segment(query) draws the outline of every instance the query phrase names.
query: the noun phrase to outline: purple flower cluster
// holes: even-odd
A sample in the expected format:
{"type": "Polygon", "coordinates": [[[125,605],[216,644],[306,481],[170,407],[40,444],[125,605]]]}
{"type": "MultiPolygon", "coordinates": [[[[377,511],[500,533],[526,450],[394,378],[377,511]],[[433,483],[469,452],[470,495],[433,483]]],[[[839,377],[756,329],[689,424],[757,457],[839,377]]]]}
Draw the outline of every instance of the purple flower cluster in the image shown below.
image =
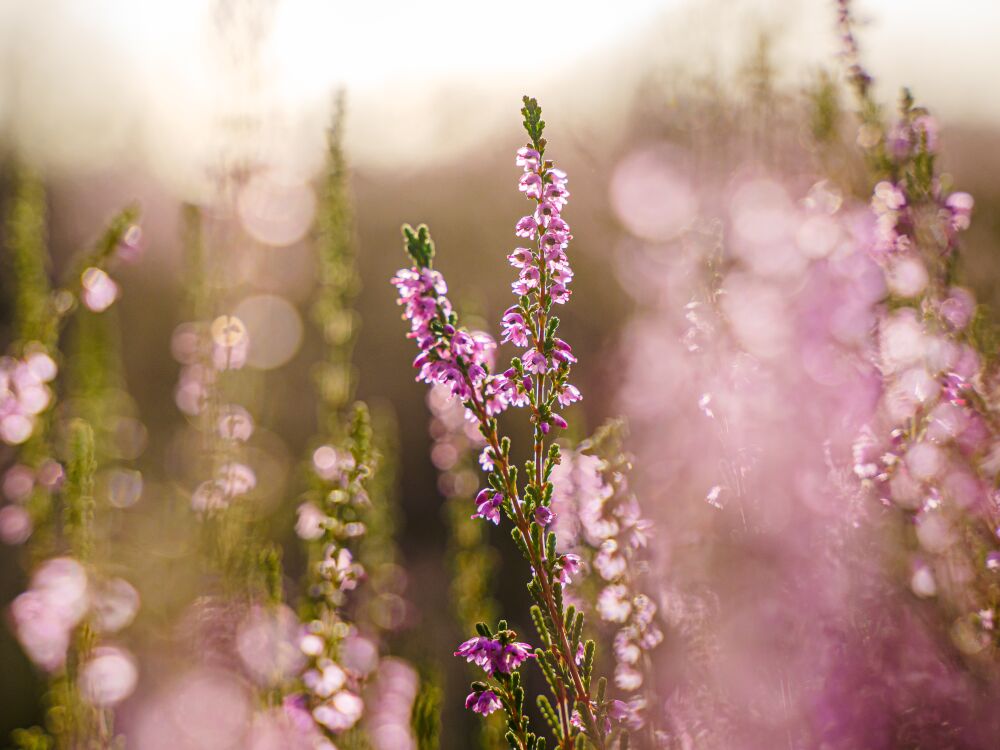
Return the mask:
{"type": "MultiPolygon", "coordinates": [[[[310,542],[319,540],[323,542],[322,557],[316,565],[316,572],[338,592],[353,590],[365,573],[363,566],[355,560],[350,549],[342,544],[347,540],[362,537],[368,529],[362,520],[342,520],[310,499],[298,505],[297,514],[296,533],[302,540],[310,542]]],[[[325,501],[336,507],[346,506],[361,507],[369,503],[368,495],[361,483],[361,478],[367,475],[367,468],[358,466],[350,452],[326,444],[313,451],[311,466],[316,477],[324,483],[325,501]]],[[[339,600],[338,594],[333,597],[339,600]]]]}
{"type": "Polygon", "coordinates": [[[990,553],[996,551],[1000,520],[991,490],[1000,476],[1000,437],[996,429],[988,376],[969,331],[975,310],[975,298],[969,290],[951,285],[948,258],[957,247],[957,234],[969,226],[973,200],[966,192],[945,193],[934,175],[919,173],[919,165],[929,158],[936,143],[936,127],[928,115],[905,109],[902,118],[889,132],[889,146],[905,179],[877,183],[870,205],[877,224],[872,253],[884,273],[886,285],[896,304],[880,313],[875,361],[882,376],[882,393],[875,419],[861,432],[853,447],[854,472],[866,488],[884,503],[902,508],[913,521],[918,551],[912,556],[910,585],[915,594],[924,598],[939,596],[961,608],[975,606],[973,617],[984,631],[993,631],[997,602],[982,592],[969,595],[970,571],[978,569],[988,578],[990,553]]]}
{"type": "MultiPolygon", "coordinates": [[[[64,669],[72,640],[80,623],[86,618],[95,636],[113,636],[131,623],[139,607],[139,594],[125,579],[98,579],[89,574],[81,563],[71,557],[58,557],[44,561],[32,576],[29,588],[13,601],[10,610],[16,636],[30,658],[41,668],[51,673],[64,669]]],[[[118,646],[102,645],[93,650],[81,668],[79,677],[82,694],[92,705],[107,706],[119,702],[131,693],[137,681],[135,662],[128,652],[118,646]]]]}
{"type": "Polygon", "coordinates": [[[507,258],[518,273],[518,279],[512,285],[512,290],[519,298],[518,303],[507,309],[502,317],[502,342],[511,342],[525,350],[519,365],[504,372],[499,387],[511,405],[526,406],[530,403],[541,412],[539,423],[542,430],[548,432],[551,423],[565,429],[565,420],[541,405],[530,378],[524,377],[525,371],[541,380],[547,375],[559,404],[564,407],[581,399],[578,388],[566,382],[570,364],[577,362],[568,343],[546,331],[546,319],[552,304],[566,304],[571,293],[568,287],[574,276],[565,252],[572,237],[569,226],[561,215],[570,194],[566,188],[568,176],[529,145],[517,150],[516,164],[524,169],[518,189],[537,204],[533,214],[522,217],[516,224],[515,235],[535,242],[535,248],[517,247],[507,258]]]}
{"type": "MultiPolygon", "coordinates": [[[[561,463],[553,471],[553,504],[563,530],[560,540],[585,555],[596,575],[591,578],[598,588],[594,609],[602,620],[614,627],[615,683],[623,691],[636,694],[648,680],[649,658],[665,637],[658,623],[656,603],[642,589],[640,577],[647,564],[642,555],[652,524],[642,516],[638,500],[630,490],[623,469],[628,463],[623,455],[616,461],[584,451],[592,446],[588,443],[577,450],[564,452],[561,463]]],[[[642,694],[633,697],[628,704],[628,718],[631,725],[641,727],[645,722],[642,713],[648,702],[642,694]]]]}
{"type": "Polygon", "coordinates": [[[353,633],[355,629],[342,620],[314,620],[301,626],[296,649],[305,659],[305,665],[300,671],[301,691],[286,697],[285,709],[298,719],[297,724],[309,732],[319,735],[325,732],[336,734],[349,730],[358,722],[364,711],[365,703],[361,696],[363,685],[368,676],[376,667],[377,648],[370,641],[353,633]],[[330,654],[337,654],[337,659],[332,658],[330,654]]]}
{"type": "Polygon", "coordinates": [[[57,367],[54,360],[41,349],[33,349],[22,358],[5,357],[0,360],[0,440],[13,446],[25,442],[33,433],[37,416],[51,406],[52,392],[48,385],[57,375],[57,367]]]}
{"type": "Polygon", "coordinates": [[[494,691],[488,688],[482,688],[469,693],[465,702],[465,708],[482,715],[487,716],[503,707],[499,698],[494,691]]]}
{"type": "MultiPolygon", "coordinates": [[[[211,421],[204,424],[203,429],[213,434],[222,441],[225,456],[235,456],[239,444],[248,441],[254,431],[254,422],[249,412],[240,404],[221,404],[219,377],[223,371],[243,368],[249,347],[249,337],[245,326],[239,318],[231,315],[221,315],[211,323],[188,323],[178,326],[173,333],[171,347],[175,359],[182,365],[174,394],[177,407],[187,416],[211,421]]],[[[191,494],[191,505],[196,512],[205,514],[223,511],[235,500],[250,493],[257,485],[256,474],[251,467],[237,460],[229,460],[216,467],[213,477],[200,483],[191,494]]]]}
{"type": "Polygon", "coordinates": [[[515,641],[506,637],[506,633],[502,633],[496,638],[478,636],[463,642],[454,655],[465,658],[467,662],[474,663],[483,669],[487,674],[492,676],[496,674],[509,675],[519,668],[527,659],[534,657],[533,650],[530,644],[515,641]]]}
{"type": "MultiPolygon", "coordinates": [[[[589,687],[596,643],[581,643],[584,614],[563,609],[563,585],[571,580],[581,561],[574,555],[556,554],[557,540],[547,528],[552,522],[550,473],[559,460],[559,447],[545,445],[552,427],[567,428],[567,423],[557,410],[581,399],[579,390],[567,382],[571,365],[577,361],[570,346],[556,335],[560,320],[550,315],[553,304],[566,304],[573,275],[565,253],[572,235],[561,213],[568,199],[566,174],[544,158],[544,123],[536,100],[525,97],[522,112],[530,143],[517,152],[515,163],[524,169],[518,187],[534,205],[532,213],[516,222],[515,235],[534,241],[534,247],[518,247],[507,257],[519,276],[511,286],[519,300],[502,315],[502,342],[512,342],[524,351],[502,374],[491,374],[494,339],[459,329],[442,277],[430,269],[434,250],[427,228],[405,226],[406,249],[415,265],[392,278],[420,353],[413,364],[419,369],[418,380],[447,388],[465,404],[467,417],[476,424],[486,441],[478,462],[488,475],[489,486],[477,495],[475,516],[499,524],[502,510],[511,520],[513,537],[532,567],[528,586],[537,604],[531,613],[546,649],[560,672],[545,672],[561,718],[546,700],[548,721],[569,744],[576,734],[569,721],[574,705],[581,705],[583,731],[595,747],[605,748],[607,705],[603,695],[594,703],[589,687]],[[522,494],[510,456],[511,439],[501,436],[495,416],[511,406],[529,408],[532,430],[532,457],[525,465],[526,484],[522,494]]],[[[463,643],[455,654],[481,666],[497,684],[475,683],[466,707],[485,715],[502,706],[507,714],[508,740],[532,748],[538,736],[529,730],[517,668],[532,655],[529,646],[515,641],[502,620],[496,637],[483,622],[477,624],[479,636],[463,643]]]]}
{"type": "Polygon", "coordinates": [[[497,344],[487,333],[470,332],[454,327],[452,306],[447,297],[447,286],[440,273],[429,268],[415,268],[401,269],[392,280],[400,295],[399,304],[404,305],[404,318],[410,322],[411,330],[407,337],[415,340],[421,352],[413,364],[419,370],[417,379],[428,384],[441,384],[449,387],[452,395],[464,401],[480,398],[490,414],[498,414],[506,408],[507,402],[496,379],[488,376],[497,344]]]}

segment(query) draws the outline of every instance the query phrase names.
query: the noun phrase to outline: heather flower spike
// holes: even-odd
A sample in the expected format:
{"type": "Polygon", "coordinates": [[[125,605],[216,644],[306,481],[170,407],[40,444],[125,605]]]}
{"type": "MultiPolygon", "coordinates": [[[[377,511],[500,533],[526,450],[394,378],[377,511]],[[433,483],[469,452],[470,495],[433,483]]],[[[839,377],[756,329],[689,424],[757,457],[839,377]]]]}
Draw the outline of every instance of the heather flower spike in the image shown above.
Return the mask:
{"type": "Polygon", "coordinates": [[[556,336],[560,321],[551,314],[552,306],[568,303],[573,275],[566,251],[572,236],[562,214],[569,197],[566,174],[545,157],[544,123],[537,101],[525,96],[522,116],[529,142],[516,153],[515,164],[523,169],[517,188],[533,203],[530,213],[515,223],[515,235],[531,241],[534,247],[517,247],[507,258],[519,274],[512,287],[517,302],[502,315],[502,339],[524,350],[505,368],[494,368],[496,343],[492,337],[461,328],[443,276],[432,268],[435,247],[426,226],[403,226],[405,248],[414,266],[400,270],[392,280],[420,353],[414,362],[418,379],[445,391],[460,401],[486,442],[479,461],[487,475],[488,486],[478,493],[470,514],[499,525],[502,515],[510,521],[512,538],[530,566],[531,615],[540,642],[537,649],[517,640],[502,620],[494,634],[483,622],[477,626],[478,636],[463,643],[455,654],[483,669],[486,679],[475,683],[465,705],[483,716],[501,708],[507,717],[507,742],[517,750],[544,748],[547,741],[529,728],[520,669],[529,661],[538,665],[553,697],[536,696],[557,747],[569,749],[586,742],[601,750],[626,733],[611,722],[622,713],[606,696],[604,678],[591,687],[596,643],[583,640],[584,613],[564,606],[564,590],[581,564],[578,556],[559,553],[560,545],[551,529],[552,471],[560,463],[560,448],[550,441],[554,430],[568,427],[560,409],[582,398],[579,390],[567,381],[576,359],[569,344],[556,336]],[[497,415],[511,408],[527,408],[532,430],[531,458],[524,464],[524,487],[518,483],[518,470],[511,458],[511,440],[500,433],[497,415]]]}

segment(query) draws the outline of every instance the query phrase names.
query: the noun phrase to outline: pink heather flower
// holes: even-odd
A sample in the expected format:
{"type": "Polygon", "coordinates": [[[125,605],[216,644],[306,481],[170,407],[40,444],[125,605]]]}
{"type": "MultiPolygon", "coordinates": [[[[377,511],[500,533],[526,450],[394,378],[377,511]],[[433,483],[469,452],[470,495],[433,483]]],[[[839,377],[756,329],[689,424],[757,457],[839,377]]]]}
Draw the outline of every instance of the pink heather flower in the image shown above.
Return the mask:
{"type": "Polygon", "coordinates": [[[29,498],[34,488],[35,480],[34,473],[31,468],[22,464],[15,464],[8,469],[4,475],[2,483],[2,491],[7,500],[14,503],[21,503],[29,498]]]}
{"type": "Polygon", "coordinates": [[[349,549],[345,547],[338,548],[334,545],[329,545],[325,551],[324,558],[319,564],[321,573],[336,584],[341,591],[353,590],[357,585],[358,579],[364,572],[361,564],[353,562],[353,556],[349,549]]]}
{"type": "Polygon", "coordinates": [[[538,287],[540,279],[540,270],[534,266],[530,265],[521,269],[519,276],[520,282],[523,286],[523,291],[518,291],[519,294],[525,294],[530,290],[538,287]]]}
{"type": "Polygon", "coordinates": [[[35,416],[47,409],[51,403],[52,393],[46,384],[54,378],[57,372],[56,364],[48,355],[34,350],[22,360],[9,357],[0,358],[0,439],[12,445],[23,443],[31,436],[35,425],[35,416]]]}
{"type": "Polygon", "coordinates": [[[555,337],[554,342],[554,348],[552,356],[555,361],[567,363],[576,363],[577,359],[572,353],[572,349],[568,343],[561,339],[555,337]]]}
{"type": "Polygon", "coordinates": [[[352,470],[356,467],[353,455],[348,452],[342,452],[329,445],[324,445],[317,448],[313,453],[312,460],[313,468],[319,477],[326,480],[340,479],[344,473],[352,470]]]}
{"type": "Polygon", "coordinates": [[[90,604],[92,621],[96,631],[103,634],[113,634],[122,630],[132,622],[139,610],[140,598],[138,591],[127,581],[121,577],[97,582],[94,586],[90,604]]]}
{"type": "Polygon", "coordinates": [[[17,445],[26,441],[31,435],[34,428],[34,420],[31,416],[25,415],[16,411],[11,411],[0,416],[0,439],[11,445],[17,445]]]}
{"type": "Polygon", "coordinates": [[[538,151],[528,145],[519,149],[516,154],[515,164],[525,168],[525,170],[534,170],[538,167],[540,159],[540,155],[538,151]]]}
{"type": "Polygon", "coordinates": [[[477,692],[473,692],[468,695],[465,703],[465,707],[486,717],[502,707],[502,703],[496,694],[491,690],[487,689],[477,692]]]}
{"type": "Polygon", "coordinates": [[[519,269],[523,268],[532,262],[533,258],[532,251],[526,248],[520,247],[515,249],[512,253],[507,256],[508,260],[512,266],[519,269]]]}
{"type": "Polygon", "coordinates": [[[35,351],[28,353],[25,357],[24,364],[37,381],[44,383],[50,382],[56,377],[58,370],[55,362],[49,355],[42,351],[35,351]]]}
{"type": "Polygon", "coordinates": [[[627,589],[624,585],[614,584],[604,588],[598,596],[597,609],[602,619],[609,622],[625,622],[632,608],[627,589]]]}
{"type": "Polygon", "coordinates": [[[548,506],[538,506],[534,512],[534,519],[541,527],[547,527],[552,521],[554,515],[548,506]]]}
{"type": "Polygon", "coordinates": [[[955,331],[961,331],[969,324],[975,311],[975,298],[969,290],[959,287],[952,287],[948,292],[947,298],[941,302],[938,311],[941,318],[955,331]]]}
{"type": "Polygon", "coordinates": [[[568,300],[572,292],[563,283],[554,283],[549,290],[549,294],[555,304],[565,304],[568,300]]]}
{"type": "Polygon", "coordinates": [[[462,643],[454,653],[455,656],[465,658],[468,663],[473,663],[489,672],[493,652],[499,647],[499,642],[493,640],[482,636],[477,636],[462,643]]]}
{"type": "Polygon", "coordinates": [[[80,691],[85,700],[93,706],[103,708],[116,705],[129,696],[134,690],[138,680],[138,670],[134,658],[124,649],[111,646],[99,646],[90,653],[88,659],[80,669],[79,680],[80,691]]]}
{"type": "Polygon", "coordinates": [[[530,644],[519,642],[505,644],[501,641],[481,636],[477,636],[462,643],[454,655],[460,657],[465,658],[467,662],[474,663],[491,676],[495,673],[509,674],[518,669],[525,660],[535,657],[530,644]]]}
{"type": "Polygon", "coordinates": [[[503,646],[492,655],[491,662],[492,669],[486,670],[491,674],[495,673],[509,674],[518,669],[527,659],[534,658],[533,650],[529,643],[513,642],[503,646]]]}
{"type": "Polygon", "coordinates": [[[525,389],[519,387],[519,383],[515,378],[516,373],[513,369],[509,369],[504,373],[496,377],[493,381],[491,385],[497,396],[503,402],[511,406],[520,407],[526,406],[529,402],[525,389]]]}
{"type": "Polygon", "coordinates": [[[566,190],[564,184],[551,183],[544,186],[543,198],[548,202],[561,207],[565,206],[570,195],[569,191],[566,190]]]}
{"type": "Polygon", "coordinates": [[[316,722],[326,727],[334,733],[345,731],[355,725],[363,713],[364,703],[360,697],[346,690],[341,690],[326,702],[313,709],[313,716],[316,722]]]}
{"type": "Polygon", "coordinates": [[[64,663],[72,632],[82,619],[88,608],[88,585],[86,572],[81,564],[71,558],[54,558],[43,563],[32,577],[29,589],[17,597],[11,605],[15,634],[28,656],[41,668],[51,672],[61,667],[64,663]]]}
{"type": "Polygon", "coordinates": [[[214,344],[212,348],[212,365],[217,371],[234,370],[241,369],[245,364],[247,359],[249,348],[249,339],[245,338],[231,346],[226,346],[214,344]]]}
{"type": "Polygon", "coordinates": [[[966,192],[957,191],[950,194],[946,200],[946,204],[953,212],[959,212],[970,213],[974,206],[974,200],[973,196],[966,192]]]}
{"type": "MultiPolygon", "coordinates": [[[[503,330],[502,339],[503,342],[511,341],[517,346],[524,348],[528,346],[529,341],[528,334],[528,330],[522,315],[517,307],[512,307],[504,315],[502,319],[503,330]]],[[[514,375],[505,373],[508,378],[514,375]]]]}
{"type": "Polygon", "coordinates": [[[255,472],[247,465],[236,462],[231,462],[222,465],[218,470],[217,481],[224,493],[230,497],[234,497],[246,494],[253,490],[257,483],[255,472]]]}
{"type": "Polygon", "coordinates": [[[538,230],[538,226],[533,216],[523,216],[517,223],[515,227],[515,232],[516,236],[530,239],[535,237],[538,230]]]}
{"type": "Polygon", "coordinates": [[[614,539],[606,539],[601,545],[597,555],[594,559],[594,566],[605,581],[613,581],[623,574],[627,566],[627,559],[619,550],[618,542],[614,539]]]}
{"type": "Polygon", "coordinates": [[[300,694],[286,695],[282,702],[282,710],[284,714],[294,727],[304,734],[314,730],[315,726],[313,719],[308,710],[306,697],[300,694]]]}
{"type": "Polygon", "coordinates": [[[549,168],[546,174],[549,182],[556,185],[566,186],[565,185],[568,179],[567,173],[563,170],[558,168],[549,168]]]}
{"type": "Polygon", "coordinates": [[[61,464],[57,461],[50,459],[46,459],[38,469],[37,479],[39,484],[47,489],[57,489],[61,487],[65,477],[65,473],[61,464]]]}
{"type": "Polygon", "coordinates": [[[17,545],[22,544],[29,539],[33,531],[33,524],[30,513],[22,507],[17,505],[9,505],[0,509],[0,541],[8,545],[17,545]]]}
{"type": "Polygon", "coordinates": [[[621,721],[628,717],[630,713],[630,710],[628,704],[620,700],[616,699],[611,701],[608,710],[608,716],[615,721],[621,721]]]}
{"type": "Polygon", "coordinates": [[[906,206],[907,202],[904,191],[899,187],[888,181],[882,181],[877,183],[873,191],[872,207],[877,215],[897,211],[906,206]]]}
{"type": "Polygon", "coordinates": [[[297,507],[297,521],[295,526],[296,534],[302,539],[308,541],[319,539],[324,533],[327,515],[311,502],[304,502],[297,507]]]}
{"type": "Polygon", "coordinates": [[[230,440],[236,440],[244,442],[250,438],[253,433],[254,427],[253,419],[244,407],[237,405],[228,405],[220,408],[220,413],[217,424],[217,431],[220,437],[230,440]]]}
{"type": "Polygon", "coordinates": [[[544,374],[548,368],[548,363],[545,356],[536,349],[532,349],[524,358],[524,367],[530,372],[538,374],[544,374]]]}
{"type": "Polygon", "coordinates": [[[569,230],[564,221],[560,218],[559,213],[562,207],[551,201],[543,201],[537,207],[534,214],[534,219],[537,225],[543,227],[548,228],[553,225],[553,222],[561,222],[560,226],[566,226],[566,230],[569,230]]]}
{"type": "Polygon", "coordinates": [[[525,193],[526,197],[533,199],[540,199],[542,195],[542,179],[540,175],[534,172],[527,172],[519,179],[519,190],[525,193]]]}
{"type": "Polygon", "coordinates": [[[93,312],[98,313],[102,312],[111,306],[118,298],[120,290],[116,282],[103,270],[95,267],[89,267],[83,271],[81,278],[82,292],[82,300],[85,306],[93,312]]]}
{"type": "Polygon", "coordinates": [[[570,384],[566,384],[557,397],[559,403],[564,407],[566,407],[582,399],[582,395],[576,387],[570,384]]]}
{"type": "Polygon", "coordinates": [[[629,664],[620,663],[615,666],[614,677],[616,686],[625,691],[630,692],[634,691],[641,687],[644,681],[642,672],[629,664]]]}
{"type": "Polygon", "coordinates": [[[310,669],[303,674],[303,683],[313,694],[322,698],[328,698],[343,687],[347,679],[347,675],[341,667],[332,661],[327,661],[317,669],[310,669]]]}
{"type": "Polygon", "coordinates": [[[963,192],[955,192],[948,196],[945,202],[945,207],[951,211],[951,230],[956,232],[965,230],[969,228],[971,221],[971,215],[974,204],[974,199],[970,194],[963,192]]]}
{"type": "Polygon", "coordinates": [[[502,495],[489,488],[485,488],[479,492],[475,500],[477,508],[471,518],[482,518],[499,525],[500,519],[500,515],[499,511],[502,504],[502,495]]]}
{"type": "Polygon", "coordinates": [[[69,645],[71,631],[76,623],[67,621],[54,609],[43,595],[35,591],[30,590],[21,594],[12,602],[10,610],[17,638],[28,657],[37,665],[48,672],[53,672],[63,665],[69,645]]]}
{"type": "Polygon", "coordinates": [[[308,656],[316,657],[320,655],[324,652],[326,645],[322,637],[314,633],[307,632],[302,634],[299,640],[299,650],[304,654],[308,656]]]}
{"type": "Polygon", "coordinates": [[[994,571],[1000,571],[1000,551],[992,551],[987,554],[984,563],[985,567],[989,570],[994,571]]]}
{"type": "Polygon", "coordinates": [[[617,632],[614,638],[613,647],[616,660],[622,663],[633,665],[639,662],[642,655],[642,651],[632,638],[630,629],[626,628],[617,632]]]}
{"type": "Polygon", "coordinates": [[[560,556],[557,563],[557,579],[564,584],[568,584],[572,582],[572,578],[579,572],[582,566],[582,560],[577,554],[568,553],[560,556]]]}

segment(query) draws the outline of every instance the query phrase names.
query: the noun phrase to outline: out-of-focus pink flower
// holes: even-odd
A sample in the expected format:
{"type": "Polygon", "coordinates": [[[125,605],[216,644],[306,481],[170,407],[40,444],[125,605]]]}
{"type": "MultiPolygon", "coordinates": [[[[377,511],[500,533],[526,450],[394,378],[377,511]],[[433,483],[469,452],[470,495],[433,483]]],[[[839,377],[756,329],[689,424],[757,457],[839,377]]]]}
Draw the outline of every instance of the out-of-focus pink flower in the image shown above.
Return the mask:
{"type": "Polygon", "coordinates": [[[105,311],[118,299],[120,292],[118,284],[102,269],[95,267],[89,267],[83,271],[81,278],[82,300],[85,306],[93,312],[98,313],[105,311]]]}
{"type": "Polygon", "coordinates": [[[300,623],[294,612],[286,606],[279,605],[274,607],[255,606],[250,609],[237,629],[236,640],[236,650],[249,674],[260,684],[272,686],[281,684],[300,670],[305,661],[300,646],[300,623]]]}
{"type": "Polygon", "coordinates": [[[111,634],[119,632],[131,623],[139,610],[140,598],[138,591],[127,581],[121,578],[113,578],[94,585],[91,597],[91,609],[95,629],[100,633],[111,634]]]}
{"type": "Polygon", "coordinates": [[[123,649],[112,646],[99,646],[93,650],[80,670],[79,683],[81,693],[86,701],[95,706],[104,708],[116,705],[133,693],[138,680],[138,668],[132,655],[123,649]]]}
{"type": "Polygon", "coordinates": [[[218,434],[224,439],[235,440],[246,442],[254,432],[254,422],[248,411],[240,405],[232,404],[220,408],[217,427],[218,434]]]}
{"type": "Polygon", "coordinates": [[[313,540],[318,539],[323,535],[327,518],[326,514],[311,502],[306,502],[299,505],[297,511],[296,534],[303,540],[313,540]]]}
{"type": "Polygon", "coordinates": [[[2,483],[3,493],[7,500],[14,503],[21,503],[29,498],[34,487],[35,479],[34,472],[27,466],[20,464],[15,464],[5,471],[2,483]]]}
{"type": "Polygon", "coordinates": [[[364,703],[359,696],[347,690],[341,690],[335,694],[327,701],[314,708],[312,712],[314,719],[334,733],[342,732],[354,726],[361,717],[364,709],[364,703]]]}
{"type": "Polygon", "coordinates": [[[46,671],[55,671],[64,663],[72,631],[84,616],[89,604],[87,575],[82,565],[75,560],[63,557],[51,559],[43,563],[32,576],[29,589],[17,597],[11,605],[11,612],[17,637],[30,658],[46,671]]]}
{"type": "Polygon", "coordinates": [[[30,538],[33,530],[33,523],[30,515],[27,510],[20,506],[14,505],[8,505],[0,509],[0,541],[9,545],[17,545],[22,544],[30,538]]]}

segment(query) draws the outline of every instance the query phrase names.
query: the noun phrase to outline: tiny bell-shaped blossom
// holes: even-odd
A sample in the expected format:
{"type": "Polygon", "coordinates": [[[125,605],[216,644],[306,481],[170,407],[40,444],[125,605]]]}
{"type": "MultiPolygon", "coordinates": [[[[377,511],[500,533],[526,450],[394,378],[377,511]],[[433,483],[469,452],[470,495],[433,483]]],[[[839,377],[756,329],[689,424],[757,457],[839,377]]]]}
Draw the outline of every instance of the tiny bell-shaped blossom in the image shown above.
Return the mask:
{"type": "Polygon", "coordinates": [[[476,496],[476,511],[471,518],[482,518],[498,525],[500,521],[500,515],[499,511],[502,504],[502,495],[490,488],[485,488],[476,496]]]}
{"type": "Polygon", "coordinates": [[[484,716],[488,716],[495,711],[502,708],[502,704],[498,696],[492,690],[484,689],[483,690],[475,691],[468,695],[465,703],[465,707],[484,716]]]}

